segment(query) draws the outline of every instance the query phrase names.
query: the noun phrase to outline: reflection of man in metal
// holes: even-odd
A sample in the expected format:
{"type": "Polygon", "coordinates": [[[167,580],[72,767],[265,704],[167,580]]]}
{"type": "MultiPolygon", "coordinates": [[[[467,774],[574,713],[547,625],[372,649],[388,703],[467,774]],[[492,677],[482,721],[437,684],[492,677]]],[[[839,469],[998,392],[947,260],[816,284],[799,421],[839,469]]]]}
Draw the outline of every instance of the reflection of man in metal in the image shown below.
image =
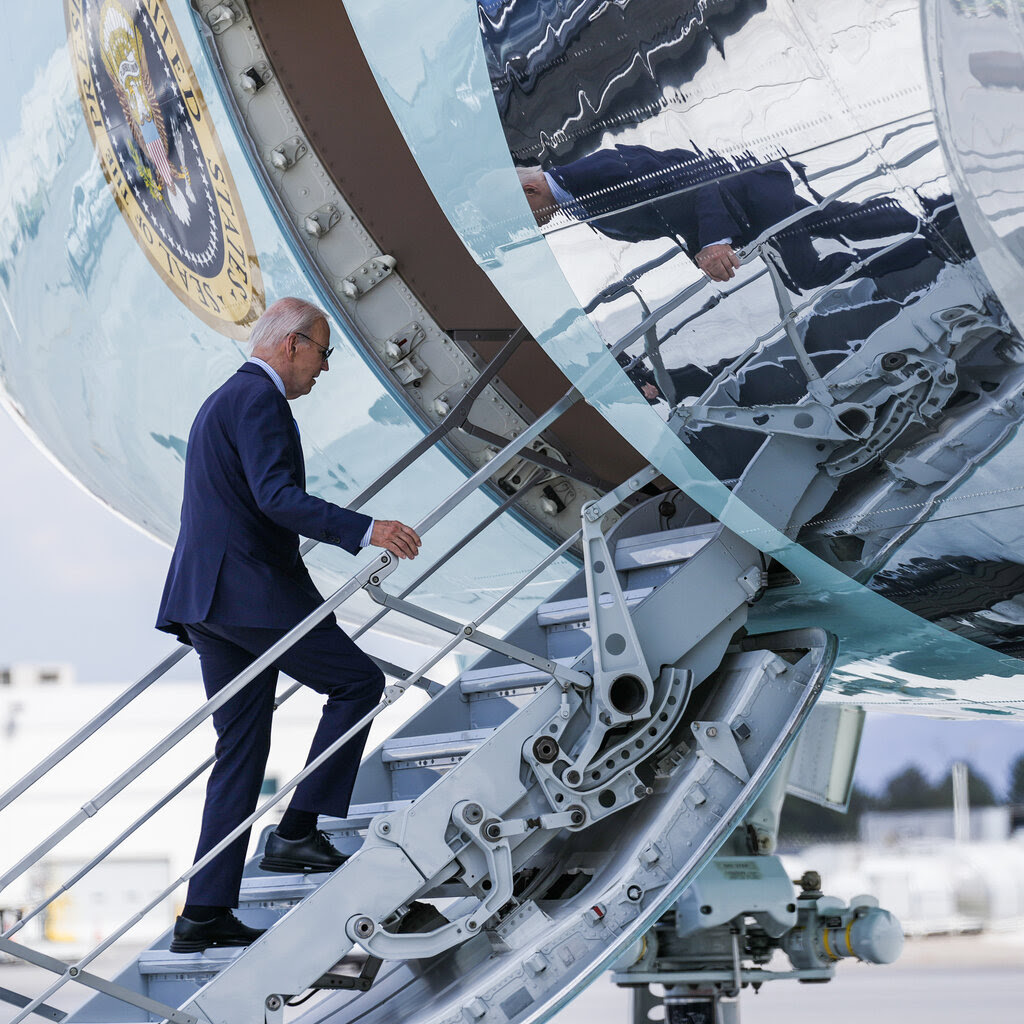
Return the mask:
{"type": "MultiPolygon", "coordinates": [[[[880,197],[860,204],[835,200],[820,209],[796,193],[791,174],[782,162],[738,166],[715,154],[701,154],[683,149],[658,151],[642,146],[617,145],[544,172],[540,167],[519,168],[520,181],[538,223],[545,224],[559,209],[610,237],[631,242],[661,238],[674,239],[712,280],[727,281],[740,264],[735,252],[798,211],[807,211],[801,219],[771,236],[770,243],[779,254],[788,285],[797,291],[826,285],[882,247],[819,255],[811,237],[847,242],[914,234],[920,227],[919,219],[892,200],[880,197]]],[[[924,238],[912,237],[852,276],[876,276],[921,262],[932,250],[924,238]]]]}
{"type": "MultiPolygon", "coordinates": [[[[302,300],[288,297],[270,306],[251,334],[252,358],[203,403],[190,432],[186,461],[181,527],[168,575],[157,625],[198,650],[206,693],[210,699],[323,602],[299,556],[299,534],[355,552],[368,544],[386,548],[400,558],[414,558],[421,543],[414,530],[396,521],[376,520],[307,494],[300,437],[287,402],[311,392],[320,373],[329,370],[330,332],[325,312],[302,300]]],[[[253,812],[264,781],[278,669],[327,697],[306,763],[310,763],[376,705],[384,684],[383,673],[328,616],[212,715],[217,734],[216,761],[208,782],[197,860],[253,812]]],[[[332,871],[345,859],[316,827],[319,813],[345,817],[367,728],[298,785],[276,831],[268,837],[261,868],[287,872],[332,871]]],[[[245,946],[261,933],[234,918],[248,839],[247,831],[191,878],[186,905],[174,928],[171,952],[198,952],[210,946],[245,946]]]]}

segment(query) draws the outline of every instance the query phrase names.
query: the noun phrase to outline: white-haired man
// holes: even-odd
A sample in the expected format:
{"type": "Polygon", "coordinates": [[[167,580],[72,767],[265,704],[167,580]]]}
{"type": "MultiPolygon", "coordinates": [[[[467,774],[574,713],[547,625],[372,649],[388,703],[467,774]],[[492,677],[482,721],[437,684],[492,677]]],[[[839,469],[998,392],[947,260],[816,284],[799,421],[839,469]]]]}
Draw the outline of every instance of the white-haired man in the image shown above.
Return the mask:
{"type": "MultiPolygon", "coordinates": [[[[374,519],[307,494],[299,434],[287,402],[311,392],[320,373],[329,370],[330,330],[325,312],[300,298],[285,298],[271,305],[251,332],[251,358],[205,401],[192,426],[187,449],[181,527],[165,585],[157,626],[197,648],[208,698],[218,692],[323,601],[299,555],[299,535],[342,547],[352,553],[369,544],[386,548],[399,558],[415,558],[421,541],[413,529],[397,521],[374,519]]],[[[312,760],[377,703],[385,681],[382,673],[329,616],[212,715],[217,733],[216,761],[209,780],[196,860],[203,856],[253,811],[263,783],[278,669],[327,697],[306,763],[312,760]]],[[[366,735],[366,729],[298,785],[276,831],[269,836],[261,866],[269,871],[331,871],[345,860],[316,826],[319,813],[345,816],[366,735]]],[[[262,933],[234,917],[248,839],[247,831],[191,878],[185,909],[175,925],[171,951],[196,952],[211,946],[247,945],[262,933]]]]}

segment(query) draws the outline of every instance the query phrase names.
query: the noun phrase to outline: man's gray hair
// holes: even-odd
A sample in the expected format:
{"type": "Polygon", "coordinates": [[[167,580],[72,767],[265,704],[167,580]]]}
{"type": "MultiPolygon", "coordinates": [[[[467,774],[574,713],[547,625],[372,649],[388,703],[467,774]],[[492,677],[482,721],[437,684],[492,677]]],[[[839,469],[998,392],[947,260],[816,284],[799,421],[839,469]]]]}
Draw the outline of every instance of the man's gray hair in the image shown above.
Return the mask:
{"type": "Polygon", "coordinates": [[[542,167],[538,164],[516,166],[516,170],[522,185],[531,184],[544,177],[544,173],[542,167]]]}
{"type": "Polygon", "coordinates": [[[251,333],[249,341],[250,354],[257,355],[261,352],[272,353],[286,337],[293,333],[308,335],[315,323],[320,320],[328,321],[327,313],[316,305],[296,297],[285,297],[273,303],[258,320],[251,333]]]}

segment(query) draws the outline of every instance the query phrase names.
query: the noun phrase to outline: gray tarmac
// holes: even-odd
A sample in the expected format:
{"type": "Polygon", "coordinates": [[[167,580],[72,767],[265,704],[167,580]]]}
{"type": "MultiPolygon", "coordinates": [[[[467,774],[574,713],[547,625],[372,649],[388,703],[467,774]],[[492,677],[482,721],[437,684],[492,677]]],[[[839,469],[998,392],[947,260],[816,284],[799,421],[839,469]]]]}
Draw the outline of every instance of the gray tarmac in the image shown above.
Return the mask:
{"type": "MultiPolygon", "coordinates": [[[[740,1024],[936,1024],[1022,1024],[1024,1020],[1024,932],[909,940],[898,963],[884,967],[845,962],[839,964],[835,980],[823,985],[803,985],[788,981],[766,984],[758,994],[748,990],[741,995],[740,1024]]],[[[630,994],[602,979],[554,1017],[555,1024],[630,1024],[630,994]]],[[[53,977],[23,965],[0,963],[0,986],[34,996],[53,977]]],[[[109,951],[94,968],[98,973],[111,972],[134,952],[123,948],[109,951]]],[[[69,986],[51,1000],[58,1008],[69,1009],[79,1004],[84,995],[69,986]]],[[[14,1008],[0,1001],[0,1024],[9,1024],[16,1014],[14,1008]]]]}

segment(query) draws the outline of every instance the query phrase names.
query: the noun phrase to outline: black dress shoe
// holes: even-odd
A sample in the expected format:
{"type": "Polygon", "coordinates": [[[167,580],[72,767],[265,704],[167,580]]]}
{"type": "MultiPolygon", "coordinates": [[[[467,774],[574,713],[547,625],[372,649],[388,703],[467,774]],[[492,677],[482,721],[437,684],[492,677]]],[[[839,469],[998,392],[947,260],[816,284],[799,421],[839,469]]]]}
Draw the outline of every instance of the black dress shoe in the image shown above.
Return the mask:
{"type": "Polygon", "coordinates": [[[305,837],[295,840],[286,839],[272,831],[268,836],[263,857],[259,865],[262,870],[276,872],[329,872],[334,870],[347,860],[347,856],[336,850],[324,832],[314,829],[305,837]]]}
{"type": "Polygon", "coordinates": [[[245,926],[232,912],[228,912],[207,922],[197,922],[184,917],[178,917],[175,923],[169,950],[174,953],[187,953],[200,952],[211,946],[247,946],[263,934],[264,930],[245,926]]]}

